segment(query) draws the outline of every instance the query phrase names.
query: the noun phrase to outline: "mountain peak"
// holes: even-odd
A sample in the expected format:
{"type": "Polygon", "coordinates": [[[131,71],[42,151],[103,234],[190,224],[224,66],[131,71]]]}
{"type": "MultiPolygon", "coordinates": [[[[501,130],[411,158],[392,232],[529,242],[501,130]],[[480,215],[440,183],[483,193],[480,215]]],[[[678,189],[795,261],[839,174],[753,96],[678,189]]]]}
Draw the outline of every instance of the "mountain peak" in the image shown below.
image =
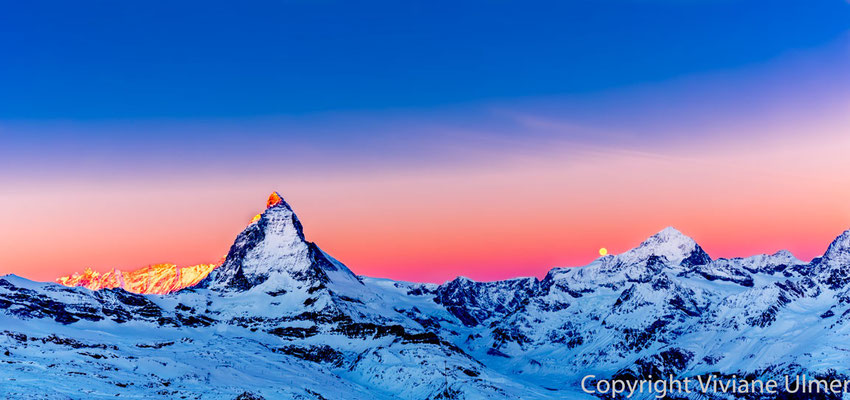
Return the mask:
{"type": "Polygon", "coordinates": [[[667,227],[659,232],[651,236],[635,248],[626,253],[642,259],[651,256],[658,256],[666,258],[669,262],[675,265],[683,265],[687,266],[708,263],[711,259],[699,245],[690,237],[672,227],[667,227]]]}
{"type": "Polygon", "coordinates": [[[850,261],[850,228],[836,238],[829,246],[824,256],[825,258],[830,259],[834,259],[836,260],[846,258],[850,261]]]}
{"type": "Polygon", "coordinates": [[[692,249],[696,246],[696,242],[691,238],[673,227],[667,227],[643,241],[635,250],[644,249],[653,251],[672,252],[677,252],[677,250],[688,250],[692,249]]]}
{"type": "Polygon", "coordinates": [[[292,209],[278,192],[272,192],[268,199],[266,210],[260,214],[238,235],[222,265],[211,274],[205,284],[209,287],[228,290],[244,291],[262,284],[269,287],[278,288],[295,285],[327,283],[331,278],[329,274],[345,280],[357,280],[355,275],[344,266],[333,260],[314,244],[306,240],[301,222],[292,209]]]}
{"type": "Polygon", "coordinates": [[[814,268],[820,280],[825,283],[832,289],[838,289],[844,287],[850,280],[850,230],[846,230],[831,243],[822,257],[813,259],[814,268]]]}
{"type": "Polygon", "coordinates": [[[666,243],[673,242],[693,242],[695,243],[693,239],[683,233],[672,226],[668,226],[663,229],[657,233],[651,236],[645,243],[651,240],[655,242],[662,242],[666,243]]]}
{"type": "Polygon", "coordinates": [[[267,209],[273,207],[281,205],[285,206],[289,208],[288,204],[284,201],[281,195],[276,191],[270,194],[267,201],[266,206],[267,209]]]}

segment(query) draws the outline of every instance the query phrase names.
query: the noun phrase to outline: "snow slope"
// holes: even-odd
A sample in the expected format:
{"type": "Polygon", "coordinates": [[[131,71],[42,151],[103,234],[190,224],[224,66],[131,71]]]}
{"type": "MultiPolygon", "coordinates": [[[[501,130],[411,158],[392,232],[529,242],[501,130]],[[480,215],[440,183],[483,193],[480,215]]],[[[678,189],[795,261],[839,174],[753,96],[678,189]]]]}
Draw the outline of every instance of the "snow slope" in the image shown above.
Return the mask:
{"type": "Polygon", "coordinates": [[[477,399],[481,398],[526,399],[589,398],[578,389],[583,376],[630,379],[671,375],[685,377],[711,373],[757,377],[803,372],[816,376],[850,377],[850,288],[847,271],[850,266],[850,230],[838,237],[823,256],[806,264],[787,252],[742,258],[712,260],[695,241],[670,227],[623,254],[605,256],[581,268],[554,268],[541,280],[528,277],[487,283],[458,278],[441,285],[402,282],[358,276],[307,239],[293,209],[279,196],[237,237],[223,264],[195,287],[164,295],[139,295],[118,288],[93,291],[7,276],[0,278],[0,393],[8,398],[66,398],[317,399],[477,399]]]}

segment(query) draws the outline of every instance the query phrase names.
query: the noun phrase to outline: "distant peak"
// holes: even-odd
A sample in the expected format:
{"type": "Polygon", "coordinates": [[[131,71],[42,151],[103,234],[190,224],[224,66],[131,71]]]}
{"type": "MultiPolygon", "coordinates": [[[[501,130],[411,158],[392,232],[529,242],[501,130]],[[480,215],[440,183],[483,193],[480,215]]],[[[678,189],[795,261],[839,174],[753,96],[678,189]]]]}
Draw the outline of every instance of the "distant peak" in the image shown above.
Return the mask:
{"type": "Polygon", "coordinates": [[[653,256],[663,256],[674,265],[680,264],[685,265],[694,265],[703,264],[709,262],[710,258],[698,244],[690,237],[672,227],[667,227],[647,239],[636,248],[629,251],[628,254],[642,258],[653,256]]]}
{"type": "Polygon", "coordinates": [[[269,208],[280,205],[286,205],[286,203],[278,192],[277,193],[276,191],[271,193],[267,201],[266,207],[269,208]]]}
{"type": "Polygon", "coordinates": [[[693,241],[693,239],[683,233],[672,226],[668,226],[651,237],[660,239],[664,241],[680,240],[689,241],[693,241]]]}
{"type": "Polygon", "coordinates": [[[121,288],[132,293],[145,294],[166,294],[196,285],[220,264],[202,264],[181,267],[174,264],[163,263],[150,265],[130,272],[123,272],[115,268],[102,274],[87,267],[82,274],[78,273],[57,278],[56,282],[62,285],[72,287],[85,287],[91,290],[96,290],[112,288],[121,288]]]}
{"type": "Polygon", "coordinates": [[[793,253],[786,249],[780,249],[774,253],[769,256],[775,257],[790,258],[796,258],[793,253]]]}
{"type": "Polygon", "coordinates": [[[682,247],[691,247],[697,243],[694,240],[673,227],[667,227],[651,236],[641,243],[638,248],[648,248],[669,245],[667,246],[682,247]]]}

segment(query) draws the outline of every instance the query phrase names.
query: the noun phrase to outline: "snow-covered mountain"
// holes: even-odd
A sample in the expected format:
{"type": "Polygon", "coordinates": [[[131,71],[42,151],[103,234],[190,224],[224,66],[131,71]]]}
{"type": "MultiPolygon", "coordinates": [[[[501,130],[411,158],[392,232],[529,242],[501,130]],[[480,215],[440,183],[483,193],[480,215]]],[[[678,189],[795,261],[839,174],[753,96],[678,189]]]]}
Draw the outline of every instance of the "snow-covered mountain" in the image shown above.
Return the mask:
{"type": "Polygon", "coordinates": [[[850,377],[850,230],[840,235],[822,256],[806,264],[785,251],[770,255],[714,260],[690,238],[669,227],[623,254],[605,256],[584,267],[554,268],[542,279],[522,278],[493,282],[477,282],[461,277],[441,285],[403,282],[359,276],[306,239],[300,222],[288,203],[273,193],[266,210],[238,235],[223,263],[197,285],[166,295],[140,295],[117,288],[97,290],[35,282],[13,276],[0,277],[0,393],[7,398],[68,399],[110,398],[275,399],[538,399],[593,398],[579,390],[581,378],[590,374],[602,378],[691,377],[709,374],[761,378],[801,372],[820,377],[850,377]]]}

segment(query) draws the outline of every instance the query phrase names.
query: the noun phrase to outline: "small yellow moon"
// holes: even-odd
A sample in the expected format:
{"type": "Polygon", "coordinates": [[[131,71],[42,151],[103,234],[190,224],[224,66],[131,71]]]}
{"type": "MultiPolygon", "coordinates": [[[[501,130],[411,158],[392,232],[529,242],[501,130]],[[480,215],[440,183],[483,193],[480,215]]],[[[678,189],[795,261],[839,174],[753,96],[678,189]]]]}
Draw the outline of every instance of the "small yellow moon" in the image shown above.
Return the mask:
{"type": "Polygon", "coordinates": [[[602,257],[603,256],[607,255],[608,252],[606,248],[605,249],[604,247],[599,249],[599,253],[602,257]]]}

